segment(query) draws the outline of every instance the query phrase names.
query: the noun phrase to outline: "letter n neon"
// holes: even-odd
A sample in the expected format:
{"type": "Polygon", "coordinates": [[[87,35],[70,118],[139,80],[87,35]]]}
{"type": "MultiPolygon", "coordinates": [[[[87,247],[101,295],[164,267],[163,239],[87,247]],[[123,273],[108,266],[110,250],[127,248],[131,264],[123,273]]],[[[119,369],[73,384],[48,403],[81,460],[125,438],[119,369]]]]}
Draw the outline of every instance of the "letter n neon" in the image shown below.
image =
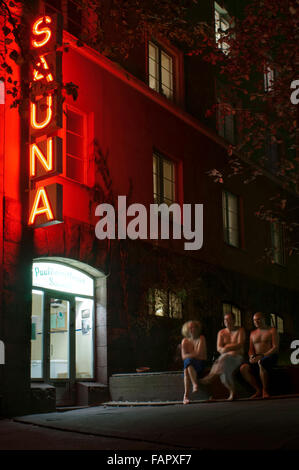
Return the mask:
{"type": "Polygon", "coordinates": [[[47,172],[51,171],[53,168],[53,139],[48,137],[47,142],[47,152],[46,156],[44,155],[36,143],[35,143],[30,146],[30,176],[32,177],[36,175],[36,166],[35,161],[37,157],[38,159],[44,168],[47,172]]]}

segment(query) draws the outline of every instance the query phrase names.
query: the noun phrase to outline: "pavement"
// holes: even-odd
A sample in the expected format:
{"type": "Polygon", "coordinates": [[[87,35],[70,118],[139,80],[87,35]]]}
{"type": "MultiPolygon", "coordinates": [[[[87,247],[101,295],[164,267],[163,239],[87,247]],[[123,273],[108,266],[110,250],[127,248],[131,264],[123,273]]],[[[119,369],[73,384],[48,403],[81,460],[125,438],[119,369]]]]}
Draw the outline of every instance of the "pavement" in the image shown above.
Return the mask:
{"type": "Polygon", "coordinates": [[[273,398],[266,400],[240,400],[233,402],[216,401],[214,402],[192,403],[188,405],[176,404],[133,406],[117,406],[105,405],[52,413],[30,415],[0,420],[0,450],[96,450],[117,451],[130,450],[141,451],[174,450],[180,452],[192,451],[237,450],[246,451],[269,450],[299,450],[299,396],[291,398],[273,398]]]}

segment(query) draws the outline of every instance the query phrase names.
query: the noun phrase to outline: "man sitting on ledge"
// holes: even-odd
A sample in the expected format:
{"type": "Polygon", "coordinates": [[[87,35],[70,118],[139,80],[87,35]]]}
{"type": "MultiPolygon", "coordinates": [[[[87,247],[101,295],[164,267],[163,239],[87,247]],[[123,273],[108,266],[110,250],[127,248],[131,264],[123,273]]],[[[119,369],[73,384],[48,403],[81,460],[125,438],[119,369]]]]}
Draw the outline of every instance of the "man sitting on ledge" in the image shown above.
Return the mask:
{"type": "Polygon", "coordinates": [[[240,371],[244,379],[255,389],[255,393],[250,397],[253,398],[261,397],[268,398],[269,396],[269,372],[277,363],[278,357],[279,339],[277,331],[275,328],[267,326],[264,314],[260,312],[254,313],[253,321],[256,328],[250,335],[249,359],[249,363],[241,364],[240,371]],[[259,378],[262,386],[259,383],[259,378]]]}

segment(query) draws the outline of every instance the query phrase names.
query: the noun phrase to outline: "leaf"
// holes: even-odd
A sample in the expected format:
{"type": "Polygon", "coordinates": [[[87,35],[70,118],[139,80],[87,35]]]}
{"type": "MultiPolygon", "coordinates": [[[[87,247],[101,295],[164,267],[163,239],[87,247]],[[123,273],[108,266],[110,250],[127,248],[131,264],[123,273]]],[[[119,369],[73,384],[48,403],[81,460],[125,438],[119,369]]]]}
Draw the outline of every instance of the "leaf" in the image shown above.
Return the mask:
{"type": "Polygon", "coordinates": [[[6,26],[5,25],[2,29],[2,30],[4,34],[4,36],[8,36],[11,32],[11,29],[6,26]]]}

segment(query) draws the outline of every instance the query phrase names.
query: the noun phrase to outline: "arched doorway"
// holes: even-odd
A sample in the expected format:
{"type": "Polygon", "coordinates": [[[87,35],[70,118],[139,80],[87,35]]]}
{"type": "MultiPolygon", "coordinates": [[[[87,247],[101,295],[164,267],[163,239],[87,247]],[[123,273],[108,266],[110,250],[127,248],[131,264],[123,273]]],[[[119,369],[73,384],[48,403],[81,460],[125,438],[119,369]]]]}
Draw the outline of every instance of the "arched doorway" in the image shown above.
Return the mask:
{"type": "MultiPolygon", "coordinates": [[[[76,382],[101,380],[105,382],[105,370],[101,378],[96,362],[96,352],[100,345],[96,333],[97,329],[99,308],[106,310],[106,278],[103,273],[83,263],[64,258],[41,258],[34,260],[32,268],[32,323],[31,346],[31,380],[43,382],[55,386],[56,390],[56,402],[60,405],[68,405],[76,403],[76,382]]],[[[101,321],[101,339],[106,335],[106,323],[101,321]]],[[[101,373],[105,369],[102,362],[101,373]]]]}

